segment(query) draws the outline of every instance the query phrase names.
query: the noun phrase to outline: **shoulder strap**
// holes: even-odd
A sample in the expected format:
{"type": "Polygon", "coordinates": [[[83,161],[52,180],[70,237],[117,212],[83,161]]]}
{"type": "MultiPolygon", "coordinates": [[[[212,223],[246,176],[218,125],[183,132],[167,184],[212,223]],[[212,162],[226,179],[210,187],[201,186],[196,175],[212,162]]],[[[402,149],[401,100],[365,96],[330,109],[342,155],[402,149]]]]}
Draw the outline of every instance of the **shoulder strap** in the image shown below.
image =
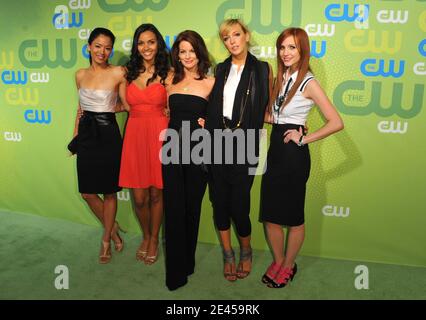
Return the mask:
{"type": "Polygon", "coordinates": [[[315,77],[311,76],[307,78],[303,80],[303,81],[300,87],[299,91],[302,92],[303,92],[305,87],[310,80],[315,79],[313,78],[315,77]]]}

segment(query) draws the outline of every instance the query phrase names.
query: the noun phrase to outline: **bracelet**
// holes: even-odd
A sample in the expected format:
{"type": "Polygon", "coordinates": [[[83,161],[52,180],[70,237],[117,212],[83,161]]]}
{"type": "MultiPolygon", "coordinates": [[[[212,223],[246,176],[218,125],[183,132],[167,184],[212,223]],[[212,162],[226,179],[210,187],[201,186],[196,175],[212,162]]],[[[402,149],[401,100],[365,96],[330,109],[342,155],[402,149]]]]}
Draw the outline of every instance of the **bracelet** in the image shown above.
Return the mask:
{"type": "Polygon", "coordinates": [[[304,144],[304,140],[303,142],[304,136],[305,135],[301,135],[297,144],[299,147],[303,146],[304,144]]]}

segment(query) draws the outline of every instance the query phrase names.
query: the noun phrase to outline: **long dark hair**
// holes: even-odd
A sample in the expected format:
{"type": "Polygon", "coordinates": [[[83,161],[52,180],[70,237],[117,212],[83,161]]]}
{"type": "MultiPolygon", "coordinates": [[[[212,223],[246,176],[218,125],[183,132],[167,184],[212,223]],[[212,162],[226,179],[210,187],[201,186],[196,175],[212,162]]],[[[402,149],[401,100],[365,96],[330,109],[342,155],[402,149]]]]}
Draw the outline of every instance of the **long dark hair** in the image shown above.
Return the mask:
{"type": "Polygon", "coordinates": [[[182,41],[186,41],[190,43],[194,50],[198,60],[197,69],[199,77],[195,80],[201,80],[205,78],[211,65],[207,49],[205,43],[203,39],[197,32],[190,30],[185,30],[180,33],[177,37],[172,47],[171,54],[171,59],[174,70],[173,84],[179,83],[184,77],[184,68],[182,64],[179,60],[179,45],[182,41]]]}
{"type": "Polygon", "coordinates": [[[155,80],[158,75],[161,78],[160,83],[164,84],[170,68],[169,55],[167,47],[163,37],[156,27],[152,24],[147,23],[139,26],[135,31],[133,38],[133,42],[132,46],[130,59],[128,63],[126,64],[127,72],[126,78],[128,82],[130,82],[138,78],[140,74],[146,71],[146,69],[143,63],[143,58],[140,54],[138,50],[138,42],[140,34],[146,31],[150,31],[154,33],[157,41],[158,51],[155,57],[154,65],[155,69],[154,73],[152,77],[148,79],[146,85],[155,80]]]}
{"type": "MultiPolygon", "coordinates": [[[[100,27],[96,27],[98,28],[93,29],[89,36],[88,40],[88,44],[91,45],[94,40],[100,35],[102,35],[106,36],[110,38],[112,43],[112,46],[114,46],[115,38],[114,34],[108,29],[100,27]]],[[[89,59],[91,65],[92,63],[92,59],[90,54],[89,53],[89,59]]]]}

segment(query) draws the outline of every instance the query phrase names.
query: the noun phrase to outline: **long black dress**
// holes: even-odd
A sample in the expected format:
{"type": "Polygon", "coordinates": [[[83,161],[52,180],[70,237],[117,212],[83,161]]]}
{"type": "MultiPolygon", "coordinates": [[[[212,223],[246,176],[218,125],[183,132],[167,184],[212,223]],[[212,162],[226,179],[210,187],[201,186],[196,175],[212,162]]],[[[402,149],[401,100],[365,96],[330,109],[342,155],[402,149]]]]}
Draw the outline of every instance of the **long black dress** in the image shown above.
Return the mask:
{"type": "MultiPolygon", "coordinates": [[[[198,118],[205,118],[206,114],[207,100],[199,96],[187,94],[172,94],[169,98],[170,117],[169,130],[174,130],[179,137],[173,147],[179,147],[179,159],[173,163],[165,164],[163,160],[163,180],[164,187],[163,191],[165,216],[166,268],[166,285],[170,290],[174,290],[186,284],[188,276],[194,272],[195,264],[195,255],[198,233],[202,200],[207,186],[207,175],[202,165],[194,163],[193,159],[189,156],[197,142],[191,142],[187,134],[193,133],[195,129],[201,129],[198,123],[198,118]]],[[[170,139],[164,143],[172,143],[170,139]]]]}

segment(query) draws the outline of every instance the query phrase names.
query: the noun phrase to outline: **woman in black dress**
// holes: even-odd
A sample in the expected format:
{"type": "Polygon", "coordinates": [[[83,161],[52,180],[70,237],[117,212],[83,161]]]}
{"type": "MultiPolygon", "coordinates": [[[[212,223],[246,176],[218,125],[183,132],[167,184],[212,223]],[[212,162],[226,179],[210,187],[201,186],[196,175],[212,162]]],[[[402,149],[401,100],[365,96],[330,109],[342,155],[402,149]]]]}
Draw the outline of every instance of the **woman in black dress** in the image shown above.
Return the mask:
{"type": "Polygon", "coordinates": [[[110,30],[103,28],[95,28],[91,33],[88,40],[88,49],[90,53],[90,67],[76,71],[76,83],[79,95],[79,107],[83,112],[81,117],[77,116],[74,133],[76,145],[77,163],[78,185],[80,194],[103,225],[104,230],[99,258],[99,262],[103,264],[109,262],[111,258],[110,239],[114,240],[116,252],[120,252],[123,248],[123,242],[118,233],[119,226],[115,221],[117,206],[116,192],[122,190],[118,185],[122,140],[115,116],[119,94],[123,103],[125,103],[125,72],[121,67],[110,65],[108,59],[111,54],[115,38],[110,30]],[[98,195],[103,193],[103,199],[98,195]]]}
{"type": "Polygon", "coordinates": [[[180,33],[175,40],[171,53],[174,72],[169,75],[167,88],[170,117],[168,133],[175,134],[176,140],[167,139],[163,147],[163,170],[166,250],[166,285],[170,290],[174,290],[186,284],[188,276],[194,272],[195,264],[195,256],[202,200],[204,195],[207,183],[207,174],[195,157],[190,157],[195,143],[188,137],[197,129],[203,131],[202,126],[205,116],[209,95],[214,83],[214,78],[207,76],[210,63],[206,46],[200,35],[194,31],[187,30],[180,33]],[[167,150],[178,151],[178,158],[166,164],[167,150]]]}

